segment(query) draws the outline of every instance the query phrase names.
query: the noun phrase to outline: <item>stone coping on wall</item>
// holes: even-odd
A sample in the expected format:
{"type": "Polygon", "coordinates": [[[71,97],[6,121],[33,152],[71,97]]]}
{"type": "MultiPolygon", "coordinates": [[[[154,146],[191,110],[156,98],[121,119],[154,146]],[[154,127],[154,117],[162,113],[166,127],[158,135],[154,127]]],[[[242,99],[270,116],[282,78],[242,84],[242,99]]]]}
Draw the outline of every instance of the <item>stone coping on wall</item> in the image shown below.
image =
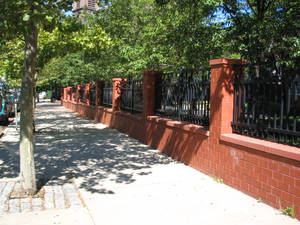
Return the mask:
{"type": "Polygon", "coordinates": [[[105,112],[108,112],[109,113],[118,115],[126,117],[132,120],[142,121],[143,118],[142,115],[135,115],[128,112],[122,111],[115,111],[111,108],[108,108],[104,106],[98,106],[98,111],[99,109],[105,112]]]}
{"type": "Polygon", "coordinates": [[[289,159],[300,161],[300,152],[299,148],[282,144],[276,143],[270,141],[262,140],[242,135],[234,134],[222,134],[220,138],[223,142],[232,143],[237,145],[246,147],[260,151],[261,151],[275,155],[289,159]]]}
{"type": "Polygon", "coordinates": [[[85,104],[87,103],[78,103],[73,101],[67,100],[60,100],[67,103],[77,104],[75,105],[80,105],[91,108],[96,108],[96,106],[85,104]]]}
{"type": "Polygon", "coordinates": [[[143,120],[143,116],[140,114],[132,114],[128,112],[122,111],[116,111],[115,114],[126,117],[132,120],[142,121],[143,120]]]}
{"type": "Polygon", "coordinates": [[[200,134],[204,136],[209,136],[209,131],[202,126],[188,123],[186,122],[178,121],[166,118],[164,118],[157,116],[148,116],[147,119],[149,121],[164,125],[171,128],[176,128],[181,129],[186,131],[195,133],[200,134]]]}
{"type": "Polygon", "coordinates": [[[113,112],[112,108],[108,108],[104,106],[98,106],[98,109],[108,112],[113,113],[113,112]]]}
{"type": "MultiPolygon", "coordinates": [[[[164,125],[171,128],[177,128],[189,132],[200,134],[204,136],[209,136],[209,131],[204,127],[199,125],[191,124],[186,122],[178,121],[166,118],[164,118],[157,116],[147,116],[145,120],[149,121],[164,125]]],[[[126,117],[132,120],[142,121],[145,118],[141,115],[137,114],[135,115],[128,112],[122,111],[114,111],[110,108],[102,107],[104,106],[99,106],[98,109],[114,114],[126,117]]]]}
{"type": "MultiPolygon", "coordinates": [[[[84,103],[77,103],[78,105],[81,105],[89,108],[93,108],[94,109],[96,108],[96,106],[90,105],[84,103]]],[[[76,103],[75,103],[76,104],[76,103]]]]}

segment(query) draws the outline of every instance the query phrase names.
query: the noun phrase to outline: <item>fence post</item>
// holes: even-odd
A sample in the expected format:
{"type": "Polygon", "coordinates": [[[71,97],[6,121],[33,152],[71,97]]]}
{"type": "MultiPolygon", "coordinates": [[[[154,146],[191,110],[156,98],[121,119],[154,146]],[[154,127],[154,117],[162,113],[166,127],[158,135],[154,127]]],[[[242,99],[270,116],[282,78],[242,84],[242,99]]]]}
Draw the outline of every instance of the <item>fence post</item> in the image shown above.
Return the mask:
{"type": "Polygon", "coordinates": [[[212,133],[214,137],[218,137],[222,134],[228,133],[232,133],[231,123],[233,119],[234,95],[234,88],[233,84],[234,76],[237,72],[234,68],[234,65],[240,65],[245,62],[242,60],[220,59],[215,59],[210,61],[211,69],[211,74],[210,97],[210,133],[212,133]]]}
{"type": "Polygon", "coordinates": [[[113,87],[112,100],[112,110],[115,111],[120,111],[121,97],[121,85],[123,81],[123,79],[121,78],[114,78],[112,79],[113,83],[113,85],[112,89],[113,87]]]}
{"type": "Polygon", "coordinates": [[[80,104],[81,102],[81,88],[82,88],[80,84],[78,85],[77,86],[77,103],[80,104]]]}
{"type": "Polygon", "coordinates": [[[71,88],[69,87],[67,87],[67,100],[70,101],[71,99],[71,90],[70,92],[71,88]]]}
{"type": "Polygon", "coordinates": [[[60,97],[61,101],[61,105],[63,101],[65,96],[64,97],[65,89],[63,88],[61,88],[60,97]]]}
{"type": "Polygon", "coordinates": [[[144,78],[143,85],[143,115],[144,117],[151,116],[155,115],[155,83],[156,77],[161,76],[162,73],[158,71],[154,71],[152,70],[150,71],[144,71],[143,74],[144,78]]]}
{"type": "Polygon", "coordinates": [[[89,95],[90,93],[90,87],[91,85],[90,84],[86,84],[85,87],[85,94],[84,92],[85,96],[85,103],[88,105],[90,105],[89,95]]]}
{"type": "Polygon", "coordinates": [[[65,87],[64,90],[64,100],[67,101],[67,87],[65,87]]]}
{"type": "Polygon", "coordinates": [[[65,101],[65,88],[62,88],[62,95],[61,99],[65,101]]]}
{"type": "Polygon", "coordinates": [[[99,80],[97,80],[96,83],[96,96],[95,103],[96,107],[97,107],[101,105],[102,105],[102,90],[104,82],[99,80]]]}
{"type": "Polygon", "coordinates": [[[75,87],[72,86],[71,88],[72,92],[71,101],[73,104],[75,100],[75,87]]]}

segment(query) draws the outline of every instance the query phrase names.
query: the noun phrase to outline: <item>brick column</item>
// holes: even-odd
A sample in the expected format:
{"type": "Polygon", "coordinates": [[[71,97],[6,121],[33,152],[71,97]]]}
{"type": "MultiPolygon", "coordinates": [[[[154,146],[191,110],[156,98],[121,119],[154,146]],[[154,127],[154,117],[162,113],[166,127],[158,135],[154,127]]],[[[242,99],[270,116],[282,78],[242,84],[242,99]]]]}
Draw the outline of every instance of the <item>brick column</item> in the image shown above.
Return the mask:
{"type": "Polygon", "coordinates": [[[81,85],[77,85],[77,103],[81,103],[81,85]]]}
{"type": "Polygon", "coordinates": [[[73,104],[75,101],[75,93],[76,87],[72,87],[72,97],[71,100],[73,104]]]}
{"type": "Polygon", "coordinates": [[[67,101],[68,99],[67,98],[68,94],[67,96],[68,87],[65,87],[64,90],[64,100],[67,101]]]}
{"type": "Polygon", "coordinates": [[[64,88],[61,88],[60,95],[60,100],[62,100],[63,102],[64,98],[64,88]]]}
{"type": "Polygon", "coordinates": [[[67,87],[67,100],[70,101],[71,99],[71,91],[70,93],[71,87],[67,87]]]}
{"type": "Polygon", "coordinates": [[[112,107],[113,111],[120,111],[121,97],[121,84],[124,82],[126,82],[126,79],[118,78],[114,78],[112,79],[113,83],[113,87],[112,100],[112,107]]]}
{"type": "Polygon", "coordinates": [[[154,113],[155,107],[155,83],[156,77],[162,76],[160,75],[163,73],[156,71],[144,71],[143,73],[144,77],[143,86],[143,113],[144,117],[151,116],[153,116],[155,112],[154,113]]]}
{"type": "Polygon", "coordinates": [[[104,82],[99,80],[97,81],[96,82],[96,96],[95,103],[96,107],[101,106],[102,104],[102,90],[104,83],[104,82]]]}
{"type": "Polygon", "coordinates": [[[91,85],[90,84],[86,84],[85,87],[85,103],[88,105],[90,105],[89,94],[91,85]]]}
{"type": "Polygon", "coordinates": [[[65,101],[69,100],[67,98],[67,88],[68,87],[64,88],[64,97],[65,101]]]}
{"type": "Polygon", "coordinates": [[[232,133],[231,123],[233,119],[234,90],[233,82],[234,76],[236,72],[234,69],[234,65],[243,64],[244,61],[240,60],[220,59],[210,60],[211,70],[211,75],[210,98],[210,133],[212,133],[214,137],[218,137],[222,134],[228,133],[232,133]]]}
{"type": "Polygon", "coordinates": [[[61,93],[61,100],[65,100],[65,88],[62,88],[61,93]]]}

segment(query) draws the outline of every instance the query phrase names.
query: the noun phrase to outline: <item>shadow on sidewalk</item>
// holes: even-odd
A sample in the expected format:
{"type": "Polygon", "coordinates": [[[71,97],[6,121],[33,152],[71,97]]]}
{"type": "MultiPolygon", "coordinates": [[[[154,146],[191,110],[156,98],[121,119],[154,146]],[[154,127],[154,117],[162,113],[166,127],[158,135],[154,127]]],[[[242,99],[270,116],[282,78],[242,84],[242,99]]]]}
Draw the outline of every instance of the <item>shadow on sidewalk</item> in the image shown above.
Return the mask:
{"type": "MultiPolygon", "coordinates": [[[[117,131],[106,127],[103,125],[81,117],[75,117],[73,113],[56,104],[43,103],[39,104],[36,115],[36,120],[37,132],[35,135],[35,159],[37,176],[44,179],[59,178],[66,179],[82,177],[81,187],[91,192],[104,193],[112,194],[114,192],[108,189],[104,184],[108,182],[112,184],[129,184],[135,181],[136,177],[150,174],[152,166],[172,163],[174,161],[160,153],[117,131]]],[[[15,177],[18,173],[19,158],[17,153],[18,143],[5,143],[10,149],[0,148],[0,157],[4,162],[0,169],[0,177],[15,177]]]]}

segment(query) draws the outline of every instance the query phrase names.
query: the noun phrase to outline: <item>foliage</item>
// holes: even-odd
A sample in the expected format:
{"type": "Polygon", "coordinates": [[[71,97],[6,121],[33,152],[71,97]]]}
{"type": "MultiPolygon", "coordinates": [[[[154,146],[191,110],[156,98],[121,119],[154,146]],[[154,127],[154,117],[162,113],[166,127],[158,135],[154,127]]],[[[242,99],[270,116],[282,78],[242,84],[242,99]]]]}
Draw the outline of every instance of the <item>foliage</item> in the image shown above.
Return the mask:
{"type": "Polygon", "coordinates": [[[214,1],[196,1],[192,0],[184,1],[169,1],[164,4],[156,4],[156,2],[151,0],[134,0],[128,1],[114,0],[109,2],[106,8],[98,13],[98,21],[104,28],[107,33],[114,39],[116,44],[112,52],[110,52],[118,72],[125,75],[139,73],[143,70],[152,69],[160,70],[180,68],[185,67],[189,68],[194,67],[200,67],[208,64],[209,59],[216,57],[220,55],[218,32],[219,27],[211,23],[212,12],[217,8],[218,4],[214,1]]]}
{"type": "Polygon", "coordinates": [[[3,76],[12,87],[20,87],[21,83],[21,77],[23,72],[24,56],[23,52],[24,46],[24,42],[18,39],[14,39],[9,41],[8,41],[0,47],[1,52],[0,57],[0,76],[3,76]]]}
{"type": "Polygon", "coordinates": [[[91,82],[99,78],[104,78],[101,74],[101,66],[99,66],[98,57],[100,57],[107,48],[113,44],[110,38],[99,25],[85,24],[68,19],[61,24],[61,28],[54,29],[51,33],[47,32],[43,35],[41,47],[41,54],[39,60],[41,69],[38,78],[38,85],[45,87],[41,89],[49,88],[49,86],[60,86],[71,85],[86,82],[91,82]],[[69,26],[73,28],[72,30],[68,30],[69,26]]]}
{"type": "MultiPolygon", "coordinates": [[[[40,31],[39,38],[39,56],[37,61],[38,79],[38,84],[42,86],[61,85],[70,85],[75,83],[91,82],[97,79],[107,79],[120,76],[124,77],[140,75],[142,70],[173,70],[177,69],[207,67],[210,59],[221,57],[240,58],[248,59],[253,62],[263,61],[273,58],[286,58],[300,55],[299,22],[299,16],[296,12],[299,8],[299,1],[231,0],[208,0],[204,1],[192,0],[111,0],[97,2],[103,7],[94,14],[88,14],[77,17],[64,17],[60,15],[58,20],[53,20],[54,16],[49,15],[45,17],[47,22],[40,31]],[[223,8],[223,13],[219,10],[223,8]]],[[[12,77],[20,74],[21,62],[20,53],[17,61],[12,60],[6,68],[8,76],[12,77]]],[[[3,66],[0,66],[3,72],[3,66]]]]}
{"type": "Polygon", "coordinates": [[[256,1],[252,0],[223,0],[223,8],[228,17],[226,31],[226,42],[230,43],[230,48],[232,52],[240,53],[242,57],[253,62],[263,62],[269,59],[282,59],[295,56],[299,56],[300,47],[299,42],[300,26],[300,18],[299,14],[300,6],[300,1],[295,1],[275,0],[277,1],[261,0],[256,1]]]}

